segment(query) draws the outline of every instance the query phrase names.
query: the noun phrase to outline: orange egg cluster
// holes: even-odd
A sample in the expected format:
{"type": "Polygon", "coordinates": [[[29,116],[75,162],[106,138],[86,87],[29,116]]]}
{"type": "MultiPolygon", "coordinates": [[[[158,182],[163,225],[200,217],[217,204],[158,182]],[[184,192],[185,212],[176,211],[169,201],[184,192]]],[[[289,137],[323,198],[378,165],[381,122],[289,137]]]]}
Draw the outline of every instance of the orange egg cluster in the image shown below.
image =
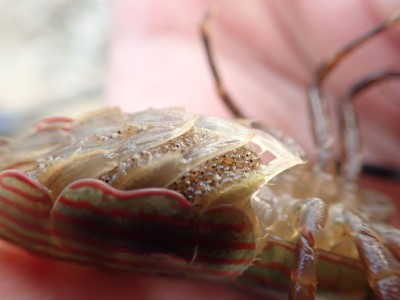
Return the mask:
{"type": "MultiPolygon", "coordinates": [[[[206,194],[224,186],[225,185],[243,178],[247,172],[257,171],[260,165],[260,157],[246,146],[232,150],[208,160],[184,174],[172,184],[168,188],[176,191],[182,194],[190,201],[196,202],[206,194]]],[[[182,135],[173,139],[166,143],[148,150],[141,151],[120,162],[118,166],[110,172],[100,177],[101,180],[111,185],[117,184],[120,176],[124,176],[135,169],[148,165],[158,159],[162,159],[167,153],[171,153],[179,151],[182,158],[184,158],[190,149],[210,139],[210,132],[197,129],[192,129],[182,135]]]]}
{"type": "Polygon", "coordinates": [[[260,158],[252,151],[248,148],[243,146],[237,149],[227,152],[223,155],[217,156],[203,163],[185,174],[172,184],[169,188],[178,192],[185,196],[190,201],[196,202],[205,195],[217,189],[222,187],[226,184],[242,179],[247,172],[257,171],[261,162],[260,158]]]}

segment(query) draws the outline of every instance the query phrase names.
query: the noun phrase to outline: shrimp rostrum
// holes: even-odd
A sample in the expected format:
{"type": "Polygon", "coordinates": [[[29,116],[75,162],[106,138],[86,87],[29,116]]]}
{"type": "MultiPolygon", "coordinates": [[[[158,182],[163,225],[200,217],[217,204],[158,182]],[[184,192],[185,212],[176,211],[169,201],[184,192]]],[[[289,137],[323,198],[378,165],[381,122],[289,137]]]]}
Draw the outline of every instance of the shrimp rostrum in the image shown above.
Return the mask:
{"type": "MultiPolygon", "coordinates": [[[[116,108],[102,109],[74,119],[57,117],[39,121],[31,133],[21,139],[0,138],[0,237],[31,252],[51,258],[127,271],[161,274],[177,274],[229,282],[255,290],[284,290],[293,299],[312,299],[320,294],[352,299],[362,298],[372,289],[377,299],[397,299],[400,293],[399,265],[400,253],[400,232],[386,223],[392,210],[391,202],[377,193],[367,193],[357,187],[361,161],[358,131],[351,99],[360,91],[374,83],[395,76],[396,72],[381,72],[368,77],[352,88],[343,101],[342,140],[347,155],[341,165],[342,174],[336,175],[330,140],[332,134],[320,88],[325,77],[344,55],[339,53],[318,71],[310,90],[313,126],[319,152],[316,164],[306,163],[301,149],[290,139],[279,133],[253,128],[244,120],[229,120],[192,114],[178,108],[154,109],[128,114],[116,108]],[[267,152],[274,158],[268,160],[262,155],[267,152]]],[[[243,117],[223,87],[211,53],[206,18],[202,27],[208,58],[221,96],[236,116],[243,117]]],[[[343,50],[354,49],[368,39],[398,21],[397,15],[343,50]]]]}

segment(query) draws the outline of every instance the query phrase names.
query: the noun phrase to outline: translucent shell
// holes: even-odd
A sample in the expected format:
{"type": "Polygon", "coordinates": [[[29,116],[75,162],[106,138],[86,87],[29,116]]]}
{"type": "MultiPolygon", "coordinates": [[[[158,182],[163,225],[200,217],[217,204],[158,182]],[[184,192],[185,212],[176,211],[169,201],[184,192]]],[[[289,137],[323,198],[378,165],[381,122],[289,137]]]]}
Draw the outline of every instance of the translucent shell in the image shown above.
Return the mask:
{"type": "Polygon", "coordinates": [[[125,270],[160,273],[181,273],[210,278],[235,278],[244,272],[260,252],[258,245],[263,233],[258,219],[250,203],[251,195],[277,174],[295,165],[303,163],[299,153],[287,147],[279,139],[251,128],[239,122],[190,114],[181,109],[152,109],[132,114],[125,114],[115,107],[94,112],[77,119],[55,118],[40,121],[32,134],[18,141],[8,141],[1,144],[0,165],[3,170],[0,174],[0,236],[29,250],[46,256],[125,270]],[[260,156],[266,150],[275,157],[268,163],[263,163],[260,156]]]}

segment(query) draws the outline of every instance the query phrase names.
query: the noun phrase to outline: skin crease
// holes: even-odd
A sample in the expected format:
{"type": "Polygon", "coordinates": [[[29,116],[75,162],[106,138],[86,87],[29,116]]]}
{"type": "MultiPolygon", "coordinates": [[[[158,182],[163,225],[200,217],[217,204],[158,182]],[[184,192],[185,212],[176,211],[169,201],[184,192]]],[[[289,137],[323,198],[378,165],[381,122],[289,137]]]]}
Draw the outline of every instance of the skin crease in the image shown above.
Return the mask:
{"type": "MultiPolygon", "coordinates": [[[[148,107],[183,106],[194,112],[224,116],[230,116],[216,95],[199,38],[198,24],[205,11],[213,2],[217,12],[212,22],[212,35],[218,62],[225,84],[247,116],[277,126],[296,139],[310,153],[314,153],[309,126],[305,90],[314,68],[335,49],[370,29],[400,7],[400,1],[353,1],[283,0],[279,1],[265,0],[238,1],[152,0],[144,1],[115,0],[110,3],[113,24],[108,97],[110,104],[119,106],[128,111],[142,110],[148,107]]],[[[254,299],[254,297],[225,286],[180,278],[126,274],[43,259],[27,253],[5,242],[0,242],[0,294],[2,299],[244,299],[254,299]]],[[[365,139],[366,157],[368,161],[400,168],[400,103],[395,96],[400,86],[390,83],[362,94],[356,103],[365,139]]],[[[334,109],[334,98],[354,81],[372,71],[398,65],[398,55],[400,48],[400,29],[398,28],[378,38],[352,56],[334,73],[325,90],[334,109]]],[[[365,182],[391,194],[400,195],[399,185],[391,182],[379,181],[368,178],[365,182]]]]}

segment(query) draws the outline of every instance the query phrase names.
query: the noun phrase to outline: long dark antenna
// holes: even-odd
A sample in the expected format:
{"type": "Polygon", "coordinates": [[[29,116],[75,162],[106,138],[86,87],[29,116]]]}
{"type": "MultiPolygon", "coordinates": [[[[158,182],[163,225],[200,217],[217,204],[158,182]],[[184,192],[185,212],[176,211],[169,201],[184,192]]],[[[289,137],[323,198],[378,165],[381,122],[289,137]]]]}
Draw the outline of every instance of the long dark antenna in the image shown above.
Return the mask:
{"type": "Polygon", "coordinates": [[[351,184],[357,183],[362,167],[361,139],[358,128],[357,115],[355,112],[353,100],[354,101],[357,95],[372,86],[390,79],[396,78],[400,78],[400,71],[381,71],[372,74],[364,78],[352,86],[347,93],[340,105],[342,118],[340,123],[341,129],[341,136],[344,153],[344,158],[341,167],[341,172],[346,183],[351,184]]]}
{"type": "Polygon", "coordinates": [[[370,40],[375,36],[389,29],[400,21],[400,12],[397,12],[389,18],[389,19],[343,47],[324,62],[320,66],[315,73],[314,77],[309,87],[308,95],[314,140],[318,148],[318,152],[317,161],[315,165],[316,170],[329,173],[334,173],[336,169],[336,164],[333,151],[334,145],[334,135],[330,121],[326,101],[322,95],[321,90],[326,78],[338,64],[342,62],[347,56],[366,42],[370,40]]]}
{"type": "Polygon", "coordinates": [[[211,11],[208,11],[204,17],[201,23],[200,29],[201,31],[201,35],[207,58],[214,80],[218,94],[227,107],[236,118],[245,118],[242,112],[235,103],[230,96],[225,88],[223,84],[217,68],[213,53],[211,49],[210,30],[210,24],[212,16],[211,11]]]}
{"type": "MultiPolygon", "coordinates": [[[[389,29],[400,21],[400,11],[398,11],[387,20],[346,45],[322,63],[315,73],[308,90],[308,95],[312,128],[315,143],[318,148],[318,152],[317,161],[315,165],[315,170],[332,174],[336,172],[336,160],[333,153],[334,141],[335,140],[328,112],[326,101],[322,95],[322,87],[327,77],[347,56],[377,35],[389,29]]],[[[225,88],[218,70],[212,50],[210,36],[210,24],[212,16],[211,11],[208,11],[202,20],[200,28],[201,35],[207,58],[217,91],[221,99],[233,115],[238,118],[246,118],[242,111],[236,104],[225,88]]],[[[353,126],[351,130],[353,136],[358,136],[358,126],[353,126]]],[[[360,163],[356,161],[352,164],[356,165],[360,163]]],[[[367,76],[366,80],[370,79],[367,76]]],[[[356,151],[354,149],[349,151],[356,151]]]]}

